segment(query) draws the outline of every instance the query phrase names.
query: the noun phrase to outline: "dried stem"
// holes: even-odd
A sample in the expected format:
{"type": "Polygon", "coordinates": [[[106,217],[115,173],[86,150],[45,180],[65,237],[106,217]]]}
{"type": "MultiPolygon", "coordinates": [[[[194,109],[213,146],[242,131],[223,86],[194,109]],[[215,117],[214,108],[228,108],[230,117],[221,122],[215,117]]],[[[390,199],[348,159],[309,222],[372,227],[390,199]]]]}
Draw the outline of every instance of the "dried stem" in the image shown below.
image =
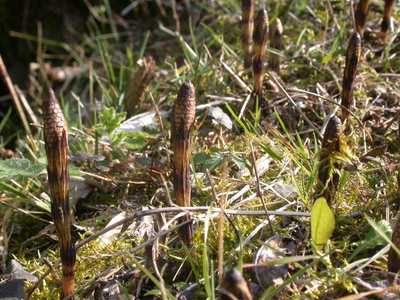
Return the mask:
{"type": "Polygon", "coordinates": [[[327,124],[322,143],[319,161],[318,177],[319,183],[317,192],[317,196],[322,196],[326,199],[328,203],[332,203],[339,181],[339,175],[334,171],[339,167],[334,161],[334,155],[340,152],[340,148],[341,122],[339,118],[335,116],[332,116],[327,124]]]}
{"type": "Polygon", "coordinates": [[[156,64],[154,60],[151,56],[143,58],[142,62],[140,66],[133,76],[130,85],[129,85],[127,94],[124,100],[124,104],[126,112],[128,117],[132,116],[136,111],[137,107],[143,102],[146,89],[154,78],[155,74],[156,64]]]}
{"type": "Polygon", "coordinates": [[[255,5],[254,0],[241,0],[242,12],[242,34],[241,38],[242,46],[244,53],[244,65],[245,69],[251,68],[253,59],[252,46],[252,42],[254,23],[254,15],[255,5]]]}
{"type": "Polygon", "coordinates": [[[342,114],[341,116],[342,122],[346,121],[352,108],[353,96],[353,87],[358,65],[360,60],[361,54],[361,38],[359,33],[354,32],[351,37],[349,41],[347,50],[346,55],[345,67],[343,76],[342,89],[342,114]]]}
{"type": "MultiPolygon", "coordinates": [[[[270,47],[276,50],[280,51],[284,49],[283,41],[282,36],[283,38],[283,26],[279,18],[277,18],[275,22],[273,27],[270,32],[270,47]]],[[[269,57],[269,68],[279,74],[280,70],[280,58],[279,54],[271,53],[269,57]]]]}
{"type": "Polygon", "coordinates": [[[24,128],[28,136],[32,136],[32,135],[26,116],[16,90],[14,85],[8,72],[5,64],[1,55],[0,56],[0,75],[3,79],[10,93],[12,99],[16,108],[23,125],[24,128]]]}
{"type": "MultiPolygon", "coordinates": [[[[191,187],[189,163],[191,154],[191,132],[194,124],[196,104],[195,99],[195,89],[191,82],[187,82],[182,85],[180,90],[173,109],[173,116],[171,142],[174,154],[173,159],[173,165],[174,187],[176,200],[176,204],[180,206],[191,206],[191,187]]],[[[181,237],[186,245],[191,245],[193,237],[193,231],[192,224],[190,223],[180,230],[181,237]]],[[[190,219],[189,214],[180,220],[182,222],[190,219]]]]}
{"type": "Polygon", "coordinates": [[[268,34],[268,17],[267,13],[265,9],[258,10],[257,16],[255,20],[255,27],[253,36],[254,48],[253,66],[254,86],[254,92],[259,101],[259,104],[261,104],[262,98],[262,91],[264,75],[264,66],[263,66],[266,49],[267,40],[268,34]]]}
{"type": "Polygon", "coordinates": [[[389,30],[391,19],[391,17],[394,6],[395,1],[393,0],[385,0],[384,13],[381,25],[381,39],[385,42],[387,38],[387,34],[389,30]]]}
{"type": "Polygon", "coordinates": [[[369,3],[371,1],[367,0],[360,0],[358,3],[355,13],[356,32],[360,34],[361,37],[364,33],[366,21],[368,13],[369,3]]]}
{"type": "Polygon", "coordinates": [[[73,299],[74,289],[74,268],[76,257],[76,252],[72,237],[73,214],[69,202],[69,183],[68,160],[68,139],[67,128],[63,114],[54,93],[51,89],[49,95],[43,102],[44,126],[44,134],[45,146],[48,163],[47,169],[48,173],[48,180],[50,189],[52,214],[59,239],[60,249],[60,254],[63,272],[61,299],[73,299]]]}
{"type": "Polygon", "coordinates": [[[242,275],[239,271],[235,269],[231,269],[225,273],[221,284],[219,289],[221,294],[220,300],[231,300],[235,299],[248,300],[252,300],[253,297],[245,280],[242,275]]]}

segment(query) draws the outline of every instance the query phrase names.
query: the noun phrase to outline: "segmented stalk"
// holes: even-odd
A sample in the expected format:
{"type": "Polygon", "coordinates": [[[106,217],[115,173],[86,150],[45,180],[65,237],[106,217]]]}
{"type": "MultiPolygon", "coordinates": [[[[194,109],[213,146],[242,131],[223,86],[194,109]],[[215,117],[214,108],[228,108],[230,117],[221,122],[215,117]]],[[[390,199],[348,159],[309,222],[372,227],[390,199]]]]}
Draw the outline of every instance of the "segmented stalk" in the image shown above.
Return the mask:
{"type": "Polygon", "coordinates": [[[248,286],[242,275],[239,271],[235,269],[231,269],[225,273],[222,281],[220,287],[221,295],[220,300],[231,300],[235,299],[246,300],[252,300],[253,298],[248,286]]]}
{"type": "Polygon", "coordinates": [[[342,86],[342,116],[341,118],[343,122],[348,118],[350,111],[352,107],[353,97],[353,89],[354,81],[356,76],[357,68],[361,55],[361,38],[359,33],[354,32],[351,37],[349,41],[346,53],[345,67],[344,72],[342,86]]]}
{"type": "Polygon", "coordinates": [[[385,0],[384,13],[381,25],[381,37],[384,42],[387,38],[387,34],[390,26],[391,18],[392,13],[394,5],[395,0],[385,0]]]}
{"type": "Polygon", "coordinates": [[[339,118],[333,115],[328,122],[325,131],[321,147],[320,158],[318,173],[319,187],[318,185],[317,196],[320,197],[324,197],[330,204],[334,198],[339,180],[339,175],[335,171],[338,167],[338,165],[334,163],[334,155],[340,152],[340,137],[342,128],[342,124],[339,118]]]}
{"type": "Polygon", "coordinates": [[[255,7],[254,0],[241,0],[242,14],[242,35],[241,40],[244,53],[244,66],[246,70],[252,66],[253,53],[252,52],[252,40],[254,24],[254,13],[255,7]]]}
{"type": "MultiPolygon", "coordinates": [[[[283,27],[281,22],[279,18],[277,18],[275,22],[273,27],[270,32],[270,46],[272,49],[279,50],[283,50],[284,46],[283,45],[283,27]]],[[[280,56],[272,52],[269,56],[269,64],[268,64],[270,69],[275,71],[275,72],[279,73],[280,69],[280,56]]]]}
{"type": "Polygon", "coordinates": [[[268,33],[268,17],[267,12],[264,8],[258,11],[257,16],[255,20],[255,27],[253,36],[254,48],[253,66],[254,86],[254,92],[260,102],[262,98],[262,91],[264,75],[264,69],[263,64],[266,50],[268,33]]]}
{"type": "MultiPolygon", "coordinates": [[[[186,82],[181,87],[173,109],[173,114],[171,142],[174,154],[173,159],[173,176],[176,204],[180,206],[191,206],[191,185],[189,164],[191,153],[191,133],[195,119],[195,108],[196,104],[195,99],[195,89],[191,82],[186,82]]],[[[190,223],[180,228],[180,234],[183,241],[188,246],[192,244],[193,236],[193,228],[191,223],[190,223]]],[[[190,220],[190,216],[188,215],[179,220],[182,222],[190,220]]]]}
{"type": "Polygon", "coordinates": [[[368,13],[369,3],[371,1],[367,0],[360,0],[358,3],[355,13],[355,21],[356,31],[362,36],[364,32],[366,22],[368,13]]]}
{"type": "Polygon", "coordinates": [[[66,123],[62,112],[55,96],[54,92],[50,89],[49,96],[43,101],[44,127],[44,136],[45,146],[48,164],[47,167],[48,177],[51,199],[51,206],[52,214],[59,240],[61,261],[63,271],[61,299],[73,299],[74,289],[74,268],[76,257],[76,252],[72,236],[73,213],[70,207],[69,200],[69,183],[68,160],[68,136],[66,123]]]}

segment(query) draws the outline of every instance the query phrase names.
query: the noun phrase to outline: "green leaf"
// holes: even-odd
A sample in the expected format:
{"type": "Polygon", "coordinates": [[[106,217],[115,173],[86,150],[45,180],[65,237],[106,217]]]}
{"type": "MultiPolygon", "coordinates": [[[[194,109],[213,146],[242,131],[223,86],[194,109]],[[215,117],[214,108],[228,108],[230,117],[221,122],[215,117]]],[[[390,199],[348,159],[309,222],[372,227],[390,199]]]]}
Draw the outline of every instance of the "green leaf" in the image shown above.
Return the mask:
{"type": "MultiPolygon", "coordinates": [[[[360,244],[355,250],[351,256],[350,255],[349,261],[350,261],[360,253],[367,250],[374,249],[380,246],[384,246],[388,244],[387,243],[383,237],[374,229],[371,229],[366,235],[365,237],[360,244]]],[[[385,220],[380,220],[376,225],[379,230],[383,232],[386,236],[391,236],[392,232],[392,229],[389,223],[385,220]]]]}
{"type": "Polygon", "coordinates": [[[208,169],[211,171],[215,170],[219,165],[223,162],[224,158],[223,154],[216,152],[208,154],[203,152],[202,153],[198,153],[194,156],[193,160],[196,167],[198,167],[208,169]]]}
{"type": "Polygon", "coordinates": [[[30,161],[26,159],[11,159],[7,160],[0,160],[0,179],[12,179],[16,177],[32,177],[36,176],[41,173],[45,170],[45,165],[36,163],[36,165],[30,161]]]}
{"type": "Polygon", "coordinates": [[[135,151],[140,150],[141,150],[147,145],[150,140],[154,139],[154,136],[148,133],[141,131],[137,132],[133,132],[124,134],[126,136],[125,137],[124,141],[128,149],[135,151]]]}
{"type": "Polygon", "coordinates": [[[335,217],[333,212],[327,203],[325,198],[321,197],[316,200],[312,208],[311,213],[311,234],[313,243],[317,251],[321,251],[325,245],[332,235],[335,228],[335,217]]]}

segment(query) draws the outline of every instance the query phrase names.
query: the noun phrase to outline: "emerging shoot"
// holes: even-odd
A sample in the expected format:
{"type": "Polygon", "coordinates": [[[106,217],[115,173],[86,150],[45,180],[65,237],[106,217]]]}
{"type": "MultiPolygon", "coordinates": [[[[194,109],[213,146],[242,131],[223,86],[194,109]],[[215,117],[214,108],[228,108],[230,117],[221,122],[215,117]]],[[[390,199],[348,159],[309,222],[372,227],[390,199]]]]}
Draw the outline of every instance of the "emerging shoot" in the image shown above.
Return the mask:
{"type": "Polygon", "coordinates": [[[341,117],[343,123],[346,121],[349,115],[352,108],[353,96],[353,87],[358,65],[360,60],[361,54],[361,38],[359,33],[355,32],[352,35],[349,41],[348,46],[346,53],[345,67],[343,76],[342,89],[342,113],[341,117]]]}
{"type": "Polygon", "coordinates": [[[360,34],[361,37],[364,33],[366,21],[368,13],[369,3],[371,1],[367,0],[360,0],[356,8],[355,15],[355,22],[356,32],[360,34]]]}
{"type": "Polygon", "coordinates": [[[128,89],[127,94],[124,100],[125,111],[127,112],[127,116],[130,117],[135,113],[139,105],[143,102],[146,89],[154,78],[155,74],[156,64],[154,60],[151,56],[143,58],[140,66],[133,76],[129,85],[128,89]]]}
{"type": "Polygon", "coordinates": [[[385,0],[384,13],[381,25],[381,31],[380,36],[383,41],[386,41],[387,37],[387,34],[389,30],[391,21],[391,17],[395,1],[393,0],[385,0]]]}
{"type": "Polygon", "coordinates": [[[244,68],[247,69],[251,67],[252,63],[253,56],[252,49],[252,40],[254,24],[254,13],[255,7],[254,0],[241,0],[242,14],[242,34],[241,38],[242,46],[244,54],[244,68]]]}
{"type": "Polygon", "coordinates": [[[70,207],[69,198],[69,183],[68,160],[68,136],[66,123],[62,112],[55,96],[53,90],[49,90],[49,96],[43,101],[44,127],[44,136],[45,146],[48,164],[47,168],[49,185],[51,198],[51,209],[54,222],[59,239],[60,251],[63,273],[61,299],[73,299],[74,289],[74,268],[76,257],[76,250],[72,238],[73,213],[70,207]]]}
{"type": "MultiPolygon", "coordinates": [[[[277,18],[270,32],[270,46],[272,49],[280,51],[284,49],[282,36],[283,38],[283,26],[279,18],[277,18]]],[[[269,56],[269,68],[279,74],[280,70],[280,57],[278,54],[272,53],[269,56]]]]}
{"type": "MultiPolygon", "coordinates": [[[[173,108],[172,121],[172,127],[171,142],[173,153],[173,178],[176,204],[183,207],[186,206],[191,206],[191,185],[189,164],[191,153],[191,133],[195,119],[195,109],[196,105],[195,98],[195,89],[191,82],[186,82],[181,87],[173,108]]],[[[181,227],[180,232],[181,237],[184,243],[189,246],[192,244],[193,236],[193,231],[192,224],[190,223],[181,227]]],[[[181,217],[180,222],[184,222],[190,220],[190,216],[181,217]]]]}
{"type": "Polygon", "coordinates": [[[335,171],[339,166],[334,162],[335,158],[334,159],[334,155],[340,152],[340,148],[341,122],[339,118],[335,116],[332,116],[327,124],[323,138],[320,155],[320,159],[318,173],[318,179],[319,183],[317,193],[317,197],[324,197],[328,204],[332,203],[336,192],[339,181],[339,175],[335,171]]]}
{"type": "Polygon", "coordinates": [[[255,28],[253,36],[254,48],[253,66],[254,86],[254,92],[257,99],[261,105],[263,81],[264,77],[264,66],[263,66],[265,55],[267,43],[268,31],[268,17],[267,12],[264,8],[258,11],[257,16],[255,20],[255,28]]]}
{"type": "Polygon", "coordinates": [[[220,300],[231,300],[235,299],[248,300],[252,300],[253,298],[248,286],[245,280],[242,275],[237,269],[232,269],[225,272],[223,279],[220,285],[220,289],[221,295],[220,300]]]}

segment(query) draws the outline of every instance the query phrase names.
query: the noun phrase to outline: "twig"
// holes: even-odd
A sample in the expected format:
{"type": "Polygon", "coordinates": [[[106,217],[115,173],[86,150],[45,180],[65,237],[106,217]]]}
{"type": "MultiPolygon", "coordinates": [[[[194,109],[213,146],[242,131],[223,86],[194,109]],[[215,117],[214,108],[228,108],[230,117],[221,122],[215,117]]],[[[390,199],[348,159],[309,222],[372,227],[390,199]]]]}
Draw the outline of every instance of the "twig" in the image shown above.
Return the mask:
{"type": "Polygon", "coordinates": [[[10,93],[11,97],[18,112],[20,118],[23,124],[25,130],[28,135],[31,136],[32,134],[22,106],[19,98],[18,97],[16,90],[11,79],[9,75],[1,54],[0,55],[0,75],[2,76],[5,83],[10,93]]]}
{"type": "Polygon", "coordinates": [[[210,183],[213,197],[215,202],[219,205],[220,209],[218,221],[218,246],[217,271],[219,279],[219,282],[222,282],[223,276],[223,264],[224,256],[223,258],[224,250],[224,203],[223,199],[219,200],[216,192],[214,183],[213,179],[212,179],[208,169],[207,168],[206,173],[207,177],[210,183]]]}
{"type": "MultiPolygon", "coordinates": [[[[199,206],[195,207],[170,207],[151,209],[143,211],[138,211],[128,216],[123,219],[104,228],[96,232],[92,235],[87,238],[82,240],[75,245],[77,250],[86,244],[98,238],[98,237],[115,228],[126,223],[130,222],[135,219],[140,218],[147,215],[167,213],[183,213],[181,212],[203,213],[209,211],[212,213],[219,213],[221,209],[217,208],[211,208],[208,206],[199,206]]],[[[228,215],[238,215],[256,217],[265,216],[265,214],[269,215],[286,216],[310,217],[310,214],[305,212],[287,211],[272,211],[264,212],[266,211],[243,210],[225,209],[224,213],[228,215]]]]}
{"type": "Polygon", "coordinates": [[[268,212],[267,206],[264,200],[261,190],[260,185],[260,181],[257,168],[255,155],[253,146],[251,141],[250,140],[251,155],[252,159],[252,163],[254,171],[256,178],[256,185],[258,197],[260,198],[267,217],[270,230],[272,235],[275,235],[274,228],[273,230],[272,222],[270,216],[268,212]]]}

